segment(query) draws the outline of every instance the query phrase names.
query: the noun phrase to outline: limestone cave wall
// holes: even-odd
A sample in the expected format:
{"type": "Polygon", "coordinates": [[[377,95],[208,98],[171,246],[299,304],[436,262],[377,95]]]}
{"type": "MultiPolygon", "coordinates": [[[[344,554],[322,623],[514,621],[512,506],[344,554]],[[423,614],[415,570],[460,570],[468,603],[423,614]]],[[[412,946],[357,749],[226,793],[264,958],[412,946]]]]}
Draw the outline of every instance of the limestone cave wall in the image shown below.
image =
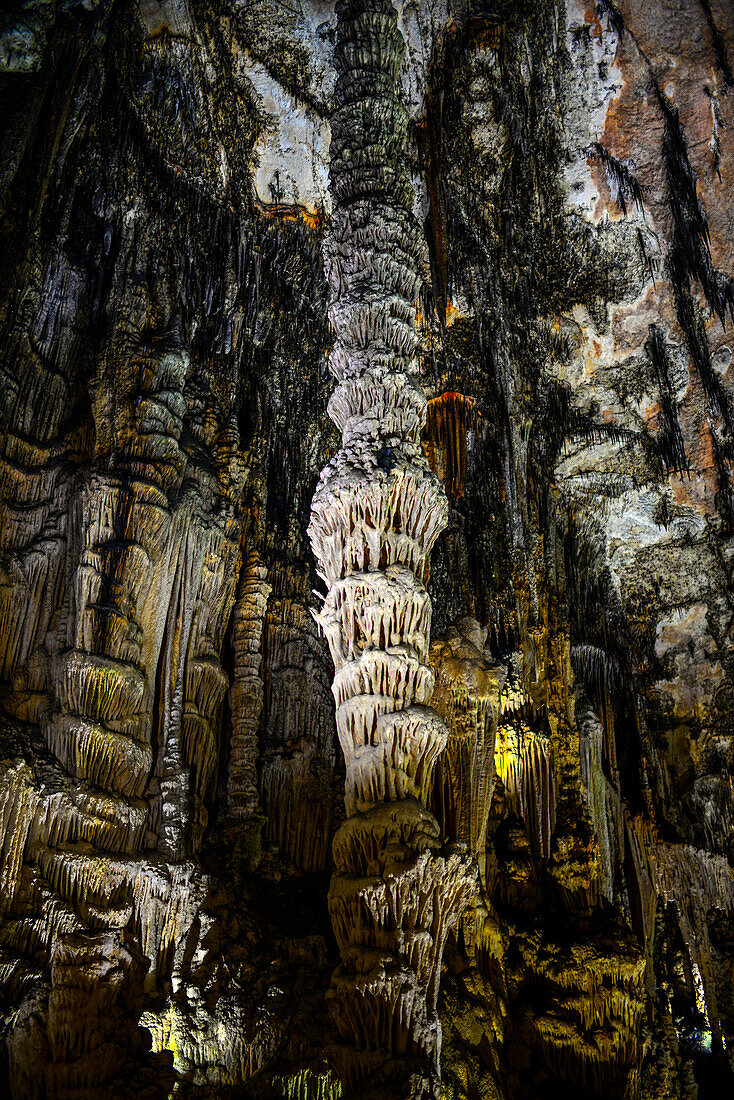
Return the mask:
{"type": "Polygon", "coordinates": [[[0,1092],[19,1100],[178,1096],[280,1100],[438,1096],[459,1100],[718,1100],[734,1090],[734,11],[725,0],[13,0],[0,13],[0,1092]]]}

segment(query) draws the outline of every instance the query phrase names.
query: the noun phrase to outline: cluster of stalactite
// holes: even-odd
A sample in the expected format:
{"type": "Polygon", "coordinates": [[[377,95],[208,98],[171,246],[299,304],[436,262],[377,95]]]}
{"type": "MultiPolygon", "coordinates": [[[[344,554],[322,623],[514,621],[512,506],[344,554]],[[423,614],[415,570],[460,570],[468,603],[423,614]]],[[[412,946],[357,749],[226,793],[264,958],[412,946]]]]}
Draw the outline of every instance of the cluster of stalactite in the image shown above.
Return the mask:
{"type": "Polygon", "coordinates": [[[501,709],[500,701],[507,674],[505,667],[494,660],[486,651],[486,630],[474,619],[464,619],[444,637],[436,639],[431,647],[431,664],[437,673],[432,703],[448,728],[448,740],[436,770],[433,800],[444,834],[465,844],[478,862],[481,881],[484,881],[487,829],[495,775],[497,724],[501,709]]]}
{"type": "Polygon", "coordinates": [[[0,281],[0,708],[0,1093],[25,1098],[195,1094],[333,1100],[344,1094],[439,1092],[455,1100],[690,1099],[731,1093],[734,958],[731,422],[731,301],[732,28],[723,3],[468,0],[447,23],[435,4],[343,3],[211,0],[17,1],[0,22],[0,281]],[[340,444],[327,416],[330,282],[335,387],[329,411],[343,441],[314,498],[311,536],[327,593],[314,623],[308,515],[318,472],[340,444]],[[334,210],[321,254],[327,217],[303,181],[322,170],[332,106],[331,181],[334,210]]]}
{"type": "Polygon", "coordinates": [[[96,450],[92,471],[60,493],[42,440],[59,435],[58,417],[65,404],[41,369],[34,395],[15,405],[3,437],[4,508],[3,551],[13,570],[3,589],[3,664],[14,691],[6,703],[17,718],[35,718],[54,759],[84,794],[69,815],[55,781],[47,782],[31,769],[17,779],[28,791],[25,820],[13,825],[25,866],[18,891],[3,900],[19,913],[55,903],[69,914],[50,942],[50,988],[45,1025],[35,1017],[14,1047],[18,1095],[76,1094],[118,1078],[121,1066],[110,1050],[122,1027],[131,1029],[131,1058],[135,1048],[135,1012],[113,1007],[166,958],[194,912],[182,902],[179,870],[199,843],[208,818],[203,802],[218,755],[217,715],[228,682],[218,659],[232,601],[239,553],[237,522],[231,514],[210,515],[202,486],[180,495],[186,461],[179,448],[189,356],[175,323],[157,349],[127,365],[128,399],[111,408],[101,387],[95,404],[96,450]],[[173,910],[157,933],[149,928],[161,906],[173,910]],[[30,426],[41,442],[33,448],[22,442],[30,426]],[[139,854],[156,847],[160,866],[139,854]]]}
{"type": "Polygon", "coordinates": [[[467,437],[476,415],[474,400],[459,393],[445,393],[428,402],[424,449],[431,466],[442,481],[448,494],[455,499],[462,497],[465,490],[467,437]]]}
{"type": "Polygon", "coordinates": [[[342,434],[342,448],[322,473],[312,505],[310,540],[328,593],[318,617],[334,659],[337,729],[346,764],[346,819],[334,838],[335,869],[328,904],[342,960],[331,985],[332,1010],[341,1034],[355,1046],[338,1057],[340,1076],[349,1095],[380,1083],[417,1095],[435,1086],[441,1037],[436,1010],[442,951],[447,936],[474,891],[474,872],[467,856],[442,850],[437,822],[426,808],[435,763],[446,742],[446,727],[429,705],[435,677],[428,664],[431,601],[425,587],[430,549],[446,521],[446,496],[421,453],[419,441],[427,401],[415,381],[415,307],[424,263],[423,244],[412,214],[413,190],[405,162],[407,116],[395,92],[404,48],[391,0],[340,0],[337,9],[335,112],[332,117],[330,184],[334,205],[325,242],[326,269],[333,296],[330,315],[336,338],[329,365],[339,381],[328,410],[342,434]]]}
{"type": "MultiPolygon", "coordinates": [[[[480,644],[470,664],[437,704],[452,731],[432,803],[449,832],[461,823],[455,771],[470,764],[459,748],[481,700],[476,671],[492,654],[507,674],[482,735],[493,747],[481,901],[463,934],[472,966],[466,975],[457,961],[444,1066],[455,1086],[470,1095],[485,1071],[495,1086],[514,1096],[562,1096],[572,1080],[590,1095],[643,1095],[675,1070],[661,1068],[665,1043],[651,1032],[667,1025],[666,990],[677,985],[655,954],[662,927],[678,943],[690,972],[700,976],[706,1019],[721,1013],[725,969],[711,933],[729,927],[731,867],[697,847],[668,843],[647,823],[675,813],[655,803],[663,766],[644,724],[661,698],[630,702],[625,677],[642,649],[626,626],[617,591],[611,591],[609,559],[593,540],[615,488],[610,453],[632,449],[633,431],[578,411],[581,370],[564,372],[586,334],[555,319],[583,296],[593,316],[593,298],[603,282],[605,298],[633,298],[653,275],[635,276],[633,257],[617,290],[614,266],[635,234],[645,248],[644,227],[574,219],[556,191],[560,157],[555,110],[541,105],[569,100],[558,74],[559,27],[574,15],[550,3],[532,19],[506,19],[502,35],[490,35],[480,20],[457,25],[447,37],[422,133],[428,190],[435,308],[425,378],[436,387],[423,447],[436,471],[451,485],[450,464],[468,440],[462,494],[451,491],[450,531],[435,570],[452,613],[435,659],[447,678],[456,631],[471,614],[493,625],[486,654],[480,644]],[[580,461],[579,494],[563,480],[562,452],[583,453],[582,438],[605,455],[592,477],[580,461]],[[476,402],[482,416],[460,421],[454,397],[476,402]],[[473,1029],[504,1049],[500,1060],[483,1055],[473,1029]],[[463,566],[477,578],[468,595],[452,578],[463,566]],[[560,286],[547,259],[569,249],[560,286]],[[493,451],[504,466],[497,488],[488,472],[493,451]],[[590,579],[605,573],[602,599],[590,579]],[[578,224],[594,248],[579,247],[578,224]],[[695,884],[688,870],[696,860],[701,868],[695,884]],[[532,285],[526,278],[528,256],[533,255],[532,285]],[[631,782],[630,756],[641,764],[631,782]]],[[[674,471],[687,467],[668,353],[654,333],[641,352],[650,358],[660,390],[659,434],[644,443],[674,471]]],[[[632,162],[613,164],[601,156],[607,184],[623,215],[639,215],[640,193],[632,162]]],[[[672,552],[655,569],[684,604],[689,597],[672,552]]],[[[691,1058],[684,1027],[669,1025],[674,1058],[691,1058]]],[[[575,41],[597,44],[576,8],[575,41]]],[[[730,784],[717,799],[716,821],[727,821],[730,784]]],[[[715,1027],[698,1022],[716,1052],[725,1049],[715,1027]]],[[[654,595],[637,611],[636,630],[653,613],[654,595]]],[[[644,446],[639,443],[638,476],[648,485],[644,446]]],[[[598,344],[582,350],[584,363],[595,364],[598,344]]],[[[650,670],[640,659],[637,691],[650,670]]],[[[617,116],[614,139],[630,120],[617,116]]],[[[622,590],[636,585],[622,570],[622,590]]],[[[638,49],[631,34],[623,39],[632,53],[638,49]]],[[[726,1074],[724,1058],[712,1072],[726,1074]]]]}

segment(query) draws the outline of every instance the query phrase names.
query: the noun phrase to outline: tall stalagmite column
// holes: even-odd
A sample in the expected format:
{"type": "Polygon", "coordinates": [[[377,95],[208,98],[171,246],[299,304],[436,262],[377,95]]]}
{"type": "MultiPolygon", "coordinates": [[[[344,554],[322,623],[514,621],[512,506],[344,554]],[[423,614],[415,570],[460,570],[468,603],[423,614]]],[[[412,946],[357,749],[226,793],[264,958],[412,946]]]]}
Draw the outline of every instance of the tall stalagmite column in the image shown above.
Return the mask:
{"type": "Polygon", "coordinates": [[[431,608],[426,586],[429,552],[447,520],[446,496],[421,454],[419,439],[427,403],[413,377],[417,339],[413,322],[425,247],[411,212],[414,194],[407,166],[407,116],[395,94],[404,48],[391,0],[339,0],[335,58],[338,74],[332,130],[330,184],[334,207],[325,244],[326,272],[334,295],[329,315],[337,335],[330,366],[339,381],[328,412],[343,434],[341,450],[323,471],[312,505],[310,540],[328,591],[319,619],[334,658],[338,734],[346,759],[346,820],[336,835],[329,905],[342,960],[332,982],[332,1011],[347,1044],[340,1053],[339,1072],[348,1095],[376,1088],[405,1096],[433,1092],[437,1077],[441,1033],[435,1009],[445,937],[476,888],[476,873],[468,856],[443,847],[437,822],[425,807],[435,762],[446,742],[446,728],[429,705],[435,676],[427,664],[431,608]]]}

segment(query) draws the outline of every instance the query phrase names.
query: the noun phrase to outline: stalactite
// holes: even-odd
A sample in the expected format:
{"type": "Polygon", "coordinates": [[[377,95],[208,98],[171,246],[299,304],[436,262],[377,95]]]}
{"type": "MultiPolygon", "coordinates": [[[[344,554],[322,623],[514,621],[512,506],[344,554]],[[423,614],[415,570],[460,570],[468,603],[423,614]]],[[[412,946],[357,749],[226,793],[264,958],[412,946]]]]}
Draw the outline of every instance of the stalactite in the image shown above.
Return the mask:
{"type": "Polygon", "coordinates": [[[642,191],[636,175],[635,165],[631,162],[624,163],[610,154],[600,143],[596,141],[587,151],[588,156],[598,158],[604,168],[612,200],[619,205],[623,214],[627,215],[627,204],[634,204],[639,213],[643,213],[642,191]]]}
{"type": "Polygon", "coordinates": [[[419,288],[424,251],[411,216],[413,193],[404,158],[407,118],[395,92],[404,47],[390,0],[340,0],[337,6],[337,108],[332,119],[331,188],[334,204],[325,242],[326,267],[333,294],[330,317],[337,336],[330,363],[339,382],[328,411],[342,432],[342,449],[322,473],[312,504],[310,539],[328,593],[318,616],[334,658],[337,728],[347,764],[346,817],[334,840],[335,871],[328,902],[343,961],[332,982],[331,1005],[340,1033],[358,1047],[338,1055],[338,1069],[348,1095],[379,1083],[415,1095],[423,1093],[437,1074],[441,1040],[436,1005],[443,942],[474,890],[474,871],[464,855],[441,852],[438,825],[426,808],[433,768],[447,736],[443,723],[428,706],[435,678],[427,665],[431,608],[425,587],[430,549],[446,522],[446,499],[420,452],[418,437],[425,420],[425,399],[412,378],[416,345],[414,302],[419,288]]]}
{"type": "Polygon", "coordinates": [[[624,820],[622,799],[618,789],[605,774],[603,765],[604,729],[590,704],[584,700],[577,700],[576,717],[580,735],[581,761],[581,773],[594,831],[599,843],[601,862],[601,892],[612,903],[615,898],[615,871],[624,861],[624,820]]]}
{"type": "Polygon", "coordinates": [[[231,522],[223,530],[209,530],[200,581],[193,612],[191,636],[186,653],[181,736],[183,763],[191,777],[192,822],[189,850],[198,852],[209,818],[206,802],[219,756],[220,747],[219,724],[221,705],[230,683],[220,660],[225,630],[231,615],[240,563],[240,551],[234,536],[239,533],[237,523],[231,522]]]}
{"type": "Polygon", "coordinates": [[[424,450],[432,469],[443,483],[448,495],[454,499],[460,499],[465,493],[467,434],[471,430],[476,413],[474,400],[458,393],[445,393],[428,402],[424,450]]]}
{"type": "Polygon", "coordinates": [[[463,620],[446,638],[436,639],[431,646],[431,663],[437,673],[432,703],[450,731],[447,746],[439,761],[436,772],[434,801],[437,807],[437,815],[446,835],[465,844],[479,863],[480,879],[485,886],[483,869],[486,852],[486,832],[494,778],[496,729],[500,713],[500,696],[507,674],[506,668],[488,659],[484,645],[487,631],[475,620],[463,620]]]}
{"type": "Polygon", "coordinates": [[[533,851],[538,858],[548,859],[550,854],[551,836],[556,824],[556,787],[550,738],[533,730],[521,720],[508,723],[501,719],[498,729],[495,756],[495,773],[504,786],[509,807],[525,825],[533,851]]]}
{"type": "Polygon", "coordinates": [[[689,845],[663,843],[649,822],[639,817],[627,820],[626,831],[640,905],[644,946],[648,971],[648,982],[654,986],[654,974],[652,962],[656,912],[659,899],[674,904],[691,963],[698,966],[714,1043],[720,1050],[722,1039],[721,1021],[717,1005],[709,927],[714,911],[734,912],[734,874],[727,860],[689,845]]]}

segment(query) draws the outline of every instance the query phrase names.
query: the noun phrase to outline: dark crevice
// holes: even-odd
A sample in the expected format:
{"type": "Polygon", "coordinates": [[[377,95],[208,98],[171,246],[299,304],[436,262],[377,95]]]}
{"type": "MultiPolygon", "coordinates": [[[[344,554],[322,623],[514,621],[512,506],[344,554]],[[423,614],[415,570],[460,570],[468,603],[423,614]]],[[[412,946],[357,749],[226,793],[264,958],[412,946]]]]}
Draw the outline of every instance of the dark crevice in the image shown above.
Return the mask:
{"type": "Polygon", "coordinates": [[[689,468],[678,412],[678,407],[672,380],[672,367],[665,343],[664,335],[657,326],[651,324],[645,349],[656,373],[660,392],[661,418],[657,446],[666,470],[679,473],[688,472],[689,468]]]}
{"type": "Polygon", "coordinates": [[[724,89],[734,86],[734,75],[730,64],[726,47],[723,37],[714,19],[709,0],[699,0],[707,21],[712,37],[714,50],[718,65],[724,77],[724,89]]]}

